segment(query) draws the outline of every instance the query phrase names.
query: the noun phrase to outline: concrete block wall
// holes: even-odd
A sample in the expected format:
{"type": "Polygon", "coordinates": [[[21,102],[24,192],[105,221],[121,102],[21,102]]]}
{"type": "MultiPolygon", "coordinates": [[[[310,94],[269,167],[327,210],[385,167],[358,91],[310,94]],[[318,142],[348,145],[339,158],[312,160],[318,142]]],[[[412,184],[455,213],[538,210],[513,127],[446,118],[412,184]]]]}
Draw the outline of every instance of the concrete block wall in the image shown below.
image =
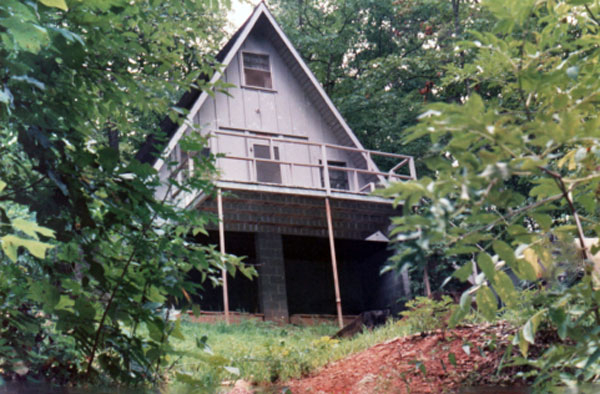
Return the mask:
{"type": "MultiPolygon", "coordinates": [[[[325,208],[325,202],[323,198],[261,192],[231,191],[224,196],[224,222],[226,231],[253,232],[253,233],[266,232],[290,235],[327,237],[327,226],[325,208]]],[[[389,218],[400,214],[389,204],[332,199],[331,203],[334,234],[335,238],[362,240],[379,230],[386,235],[390,222],[389,218]]],[[[199,208],[216,214],[216,205],[214,201],[206,201],[199,208]]]]}
{"type": "Polygon", "coordinates": [[[289,319],[285,274],[285,269],[282,238],[280,234],[272,233],[257,233],[255,236],[255,243],[257,260],[259,265],[258,268],[259,301],[261,310],[263,312],[265,320],[275,321],[283,323],[287,323],[289,319]]]}

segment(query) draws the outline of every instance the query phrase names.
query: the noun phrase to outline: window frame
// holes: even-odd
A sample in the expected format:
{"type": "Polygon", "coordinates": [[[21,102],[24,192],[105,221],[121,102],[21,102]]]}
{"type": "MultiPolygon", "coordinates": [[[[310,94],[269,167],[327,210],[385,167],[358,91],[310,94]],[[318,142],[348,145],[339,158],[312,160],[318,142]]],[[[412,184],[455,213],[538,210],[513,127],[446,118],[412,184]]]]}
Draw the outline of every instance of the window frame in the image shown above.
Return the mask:
{"type": "MultiPolygon", "coordinates": [[[[271,59],[271,55],[267,53],[264,53],[252,51],[241,51],[240,61],[240,67],[242,76],[241,80],[243,81],[241,88],[245,88],[259,90],[270,92],[276,92],[275,86],[275,82],[273,76],[273,65],[271,59]],[[244,64],[244,57],[246,54],[253,55],[266,56],[268,60],[269,68],[269,73],[271,81],[271,88],[252,85],[249,85],[246,80],[246,68],[244,64]]],[[[248,69],[253,70],[265,72],[265,70],[248,67],[248,69]]]]}
{"type": "MultiPolygon", "coordinates": [[[[329,188],[338,191],[352,191],[350,181],[349,171],[334,169],[328,169],[329,177],[329,188]],[[344,180],[346,187],[344,188],[337,188],[331,183],[342,180],[340,178],[332,177],[332,173],[344,174],[344,180]]],[[[327,167],[341,167],[348,168],[348,163],[344,161],[336,160],[327,160],[327,167]]],[[[320,167],[321,188],[326,188],[325,181],[325,176],[323,167],[320,167]]],[[[322,166],[322,160],[319,160],[319,165],[322,166]]]]}
{"type": "Polygon", "coordinates": [[[279,146],[272,146],[268,144],[264,144],[262,140],[261,142],[253,142],[251,147],[252,151],[252,155],[254,159],[269,160],[271,161],[255,161],[255,171],[256,181],[260,183],[277,184],[283,185],[283,179],[280,161],[281,159],[279,146]],[[264,180],[265,171],[273,171],[276,179],[275,181],[270,181],[264,180]],[[265,148],[267,149],[268,157],[261,157],[257,156],[257,147],[265,148]],[[262,172],[262,176],[258,175],[262,172]],[[258,179],[263,177],[263,180],[258,179]]]}

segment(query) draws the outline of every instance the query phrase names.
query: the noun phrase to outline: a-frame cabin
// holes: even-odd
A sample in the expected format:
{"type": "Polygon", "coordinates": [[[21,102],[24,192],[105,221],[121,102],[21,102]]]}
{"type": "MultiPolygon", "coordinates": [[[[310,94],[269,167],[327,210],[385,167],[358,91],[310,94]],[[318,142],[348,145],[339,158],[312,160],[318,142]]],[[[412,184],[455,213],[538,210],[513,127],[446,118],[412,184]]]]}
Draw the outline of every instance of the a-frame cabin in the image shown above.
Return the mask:
{"type": "MultiPolygon", "coordinates": [[[[212,210],[220,216],[220,228],[212,228],[211,239],[228,252],[247,256],[247,262],[257,264],[259,279],[252,284],[239,278],[224,278],[229,285],[222,298],[214,292],[204,294],[199,306],[204,309],[237,310],[262,313],[267,320],[289,321],[290,314],[336,314],[341,325],[343,299],[345,313],[355,314],[363,310],[390,307],[404,291],[399,280],[392,276],[381,277],[378,272],[388,256],[386,237],[390,216],[396,214],[390,201],[369,194],[372,190],[387,183],[416,177],[413,157],[365,150],[264,4],[259,3],[249,18],[224,47],[217,57],[224,66],[223,72],[213,75],[213,83],[220,78],[233,85],[226,94],[215,92],[214,96],[194,91],[187,93],[179,103],[190,110],[185,124],[178,126],[167,119],[161,125],[170,138],[161,156],[188,166],[192,165],[178,144],[183,135],[194,131],[187,124],[192,123],[205,135],[210,135],[210,151],[219,155],[218,198],[182,193],[173,197],[190,209],[212,210]],[[398,162],[389,172],[380,172],[374,160],[379,155],[398,162]]],[[[172,175],[162,159],[155,160],[154,165],[164,180],[172,175]]],[[[140,156],[148,158],[149,152],[142,151],[140,156]]]]}

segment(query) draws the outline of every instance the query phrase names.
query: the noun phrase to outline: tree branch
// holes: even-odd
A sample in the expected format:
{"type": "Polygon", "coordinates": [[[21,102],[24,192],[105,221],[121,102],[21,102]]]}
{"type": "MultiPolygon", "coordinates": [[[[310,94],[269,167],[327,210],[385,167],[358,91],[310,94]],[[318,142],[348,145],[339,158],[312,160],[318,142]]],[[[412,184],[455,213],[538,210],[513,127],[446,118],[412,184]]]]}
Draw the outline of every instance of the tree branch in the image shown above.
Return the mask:
{"type": "Polygon", "coordinates": [[[539,166],[538,168],[542,171],[553,177],[562,192],[562,196],[566,199],[570,210],[575,220],[579,240],[582,251],[583,257],[586,261],[589,259],[584,239],[585,237],[581,223],[578,214],[571,197],[569,196],[570,191],[566,187],[561,175],[544,167],[539,166]]]}
{"type": "Polygon", "coordinates": [[[13,190],[12,191],[1,196],[0,197],[0,201],[6,201],[11,199],[11,196],[14,196],[20,193],[37,185],[47,178],[43,177],[38,179],[30,184],[24,187],[13,190]]]}
{"type": "Polygon", "coordinates": [[[530,123],[532,120],[532,115],[529,106],[525,97],[525,94],[522,86],[521,73],[523,65],[524,47],[523,43],[520,48],[520,57],[518,67],[518,88],[520,99],[524,107],[527,119],[530,123]]]}
{"type": "Polygon", "coordinates": [[[528,205],[526,206],[510,212],[506,215],[502,216],[491,223],[484,226],[479,227],[459,237],[454,241],[447,244],[448,247],[451,244],[462,240],[466,238],[471,235],[486,229],[490,230],[494,227],[499,223],[508,219],[518,216],[525,212],[543,205],[563,198],[563,194],[562,193],[555,195],[528,205]]]}
{"type": "MultiPolygon", "coordinates": [[[[90,351],[89,361],[85,375],[88,379],[91,372],[93,363],[95,358],[95,354],[98,348],[102,330],[110,308],[119,289],[135,256],[141,239],[145,234],[156,219],[158,215],[158,211],[155,211],[151,219],[143,229],[136,239],[133,245],[133,248],[129,256],[121,274],[118,279],[112,291],[98,326],[95,336],[91,352],[90,351]]],[[[172,187],[172,183],[169,183],[169,186],[161,203],[164,203],[169,195],[170,191],[172,187]]]]}
{"type": "Polygon", "coordinates": [[[585,8],[587,12],[590,17],[596,24],[600,26],[600,22],[597,18],[593,13],[587,4],[585,4],[585,8]]]}

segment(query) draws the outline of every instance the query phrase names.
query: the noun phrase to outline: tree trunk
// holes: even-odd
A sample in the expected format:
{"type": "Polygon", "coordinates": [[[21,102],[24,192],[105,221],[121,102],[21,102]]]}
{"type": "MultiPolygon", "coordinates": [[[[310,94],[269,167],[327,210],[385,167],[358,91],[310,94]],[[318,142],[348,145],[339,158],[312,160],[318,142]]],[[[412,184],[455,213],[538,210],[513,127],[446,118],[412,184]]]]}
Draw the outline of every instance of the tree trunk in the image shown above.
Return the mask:
{"type": "Polygon", "coordinates": [[[455,34],[457,39],[461,32],[459,15],[460,7],[460,0],[451,0],[452,2],[453,13],[454,19],[454,26],[455,34]]]}
{"type": "Polygon", "coordinates": [[[431,298],[431,287],[429,277],[429,258],[426,262],[424,269],[424,277],[423,277],[425,289],[425,296],[429,298],[431,298]]]}
{"type": "Polygon", "coordinates": [[[402,281],[403,287],[403,292],[405,297],[410,298],[412,294],[410,284],[410,278],[409,273],[407,268],[403,268],[401,272],[402,281]]]}
{"type": "MultiPolygon", "coordinates": [[[[454,28],[455,40],[459,40],[459,37],[462,31],[460,23],[460,0],[452,0],[452,5],[454,21],[454,28]]],[[[460,57],[460,65],[459,63],[460,68],[464,68],[465,60],[465,54],[462,50],[459,55],[460,57]]],[[[470,93],[469,80],[467,79],[465,82],[465,95],[469,97],[470,93]]]]}
{"type": "Polygon", "coordinates": [[[114,149],[119,153],[119,131],[112,128],[108,130],[108,143],[109,147],[114,149]]]}
{"type": "Polygon", "coordinates": [[[302,27],[304,23],[303,18],[303,0],[298,0],[298,27],[300,28],[302,27]]]}

